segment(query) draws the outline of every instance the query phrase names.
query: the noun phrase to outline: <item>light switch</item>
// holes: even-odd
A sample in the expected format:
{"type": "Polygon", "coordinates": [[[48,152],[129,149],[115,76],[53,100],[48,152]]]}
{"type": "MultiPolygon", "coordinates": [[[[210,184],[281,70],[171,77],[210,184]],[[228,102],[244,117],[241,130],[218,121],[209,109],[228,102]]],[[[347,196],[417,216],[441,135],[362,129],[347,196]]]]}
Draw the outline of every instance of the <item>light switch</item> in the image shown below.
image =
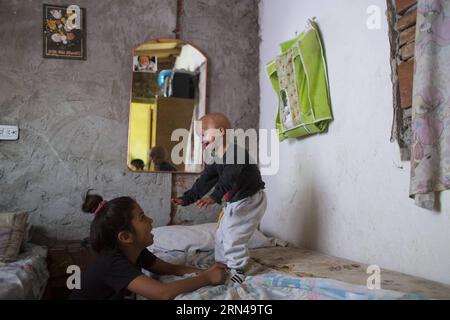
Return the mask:
{"type": "Polygon", "coordinates": [[[0,140],[18,140],[19,129],[18,126],[10,125],[0,125],[0,140]]]}

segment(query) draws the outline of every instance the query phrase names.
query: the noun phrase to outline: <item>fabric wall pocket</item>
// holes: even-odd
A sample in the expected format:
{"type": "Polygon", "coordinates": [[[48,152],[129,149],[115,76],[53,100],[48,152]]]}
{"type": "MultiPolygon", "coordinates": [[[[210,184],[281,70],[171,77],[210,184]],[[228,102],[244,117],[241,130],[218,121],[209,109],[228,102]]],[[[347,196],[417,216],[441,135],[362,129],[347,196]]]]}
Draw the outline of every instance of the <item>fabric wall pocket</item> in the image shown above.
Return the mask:
{"type": "Polygon", "coordinates": [[[326,64],[321,37],[318,26],[314,20],[309,20],[306,30],[297,37],[293,39],[280,44],[281,54],[266,66],[266,72],[274,89],[278,96],[278,110],[276,120],[276,125],[280,142],[287,138],[301,137],[326,131],[332,119],[332,115],[326,64]]]}

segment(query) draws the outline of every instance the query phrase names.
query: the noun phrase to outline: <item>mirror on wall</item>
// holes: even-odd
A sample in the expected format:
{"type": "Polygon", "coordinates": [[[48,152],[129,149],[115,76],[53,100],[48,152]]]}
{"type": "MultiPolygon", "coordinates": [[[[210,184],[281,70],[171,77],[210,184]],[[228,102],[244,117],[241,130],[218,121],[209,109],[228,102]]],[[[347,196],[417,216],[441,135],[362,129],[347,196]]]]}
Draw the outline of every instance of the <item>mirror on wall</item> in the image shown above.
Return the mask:
{"type": "Polygon", "coordinates": [[[199,173],[202,169],[202,152],[201,139],[195,132],[195,121],[205,114],[206,102],[207,59],[199,50],[190,44],[178,39],[154,39],[146,42],[133,49],[133,62],[131,96],[129,118],[128,147],[127,164],[130,169],[137,172],[143,171],[152,172],[184,172],[199,173]]]}

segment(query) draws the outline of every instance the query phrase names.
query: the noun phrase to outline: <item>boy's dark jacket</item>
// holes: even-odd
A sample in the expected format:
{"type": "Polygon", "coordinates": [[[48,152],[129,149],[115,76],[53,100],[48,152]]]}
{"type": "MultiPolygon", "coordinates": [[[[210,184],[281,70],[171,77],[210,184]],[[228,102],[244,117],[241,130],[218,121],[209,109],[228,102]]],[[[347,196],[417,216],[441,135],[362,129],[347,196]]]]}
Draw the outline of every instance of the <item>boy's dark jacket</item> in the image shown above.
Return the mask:
{"type": "Polygon", "coordinates": [[[260,190],[264,188],[265,184],[262,180],[259,168],[251,159],[247,150],[239,147],[235,144],[229,146],[222,159],[215,157],[213,164],[206,164],[205,169],[202,174],[195,182],[191,189],[185,192],[181,198],[184,206],[190,205],[204,196],[210,190],[215,186],[214,190],[209,196],[220,205],[223,199],[227,202],[234,202],[253,195],[260,190]]]}

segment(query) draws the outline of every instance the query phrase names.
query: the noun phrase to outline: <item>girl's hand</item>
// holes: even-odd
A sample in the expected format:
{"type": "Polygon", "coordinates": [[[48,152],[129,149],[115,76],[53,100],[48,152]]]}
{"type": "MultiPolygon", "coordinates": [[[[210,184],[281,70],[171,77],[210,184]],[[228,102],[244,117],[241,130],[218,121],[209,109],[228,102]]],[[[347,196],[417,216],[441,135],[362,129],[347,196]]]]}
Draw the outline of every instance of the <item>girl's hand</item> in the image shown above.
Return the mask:
{"type": "Polygon", "coordinates": [[[178,205],[184,205],[184,201],[180,198],[173,198],[171,199],[173,204],[178,205]]]}
{"type": "Polygon", "coordinates": [[[196,201],[195,204],[197,207],[201,208],[205,208],[214,203],[216,202],[210,197],[208,196],[205,197],[196,201]]]}
{"type": "Polygon", "coordinates": [[[227,277],[227,268],[224,264],[216,263],[211,267],[203,272],[202,273],[203,276],[207,279],[208,283],[212,285],[216,285],[223,284],[225,281],[227,277]]]}

